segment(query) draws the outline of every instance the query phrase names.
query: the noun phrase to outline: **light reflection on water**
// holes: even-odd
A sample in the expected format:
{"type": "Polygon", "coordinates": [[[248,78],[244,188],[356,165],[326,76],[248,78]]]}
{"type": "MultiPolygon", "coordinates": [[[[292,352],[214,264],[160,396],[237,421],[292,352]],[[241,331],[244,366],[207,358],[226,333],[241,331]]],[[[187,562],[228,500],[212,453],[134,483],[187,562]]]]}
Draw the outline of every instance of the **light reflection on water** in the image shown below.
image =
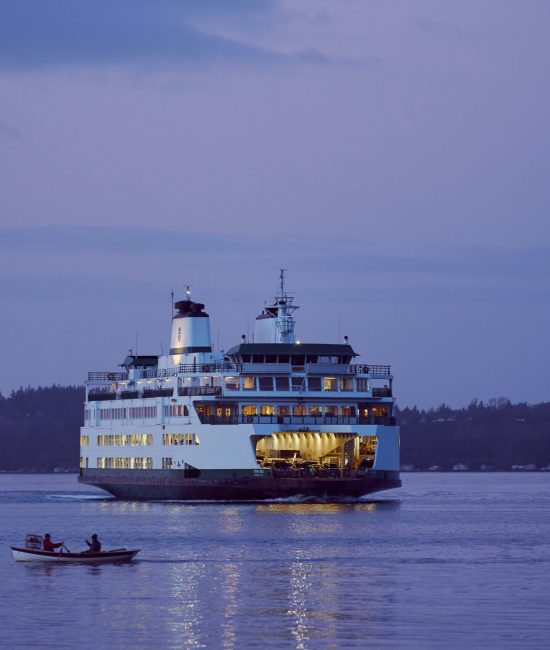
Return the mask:
{"type": "MultiPolygon", "coordinates": [[[[294,648],[298,650],[394,647],[451,648],[543,648],[550,634],[547,612],[550,608],[546,577],[550,572],[550,525],[546,513],[550,491],[546,475],[407,476],[400,498],[344,503],[195,504],[122,502],[113,500],[49,498],[44,484],[37,491],[3,490],[0,476],[0,540],[5,550],[10,543],[20,542],[26,532],[49,529],[76,549],[91,530],[97,531],[106,547],[141,547],[137,562],[124,565],[28,565],[13,562],[7,551],[0,556],[1,593],[0,628],[5,648],[134,648],[138,650],[153,648],[294,648]]],[[[51,493],[62,497],[62,482],[56,477],[51,493]]],[[[73,487],[65,477],[68,494],[73,487]]]]}

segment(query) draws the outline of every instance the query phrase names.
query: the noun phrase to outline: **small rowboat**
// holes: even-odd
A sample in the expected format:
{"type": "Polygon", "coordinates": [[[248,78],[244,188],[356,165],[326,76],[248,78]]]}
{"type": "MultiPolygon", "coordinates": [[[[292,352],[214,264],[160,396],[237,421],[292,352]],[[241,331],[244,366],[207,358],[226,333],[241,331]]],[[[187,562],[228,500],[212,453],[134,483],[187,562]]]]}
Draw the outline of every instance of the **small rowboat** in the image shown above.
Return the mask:
{"type": "Polygon", "coordinates": [[[18,547],[12,546],[11,549],[13,556],[16,561],[20,561],[70,563],[91,563],[95,564],[100,563],[127,562],[132,560],[139,551],[139,549],[132,550],[123,548],[97,552],[92,552],[86,551],[73,553],[62,549],[60,552],[51,551],[47,551],[25,547],[18,547]]]}

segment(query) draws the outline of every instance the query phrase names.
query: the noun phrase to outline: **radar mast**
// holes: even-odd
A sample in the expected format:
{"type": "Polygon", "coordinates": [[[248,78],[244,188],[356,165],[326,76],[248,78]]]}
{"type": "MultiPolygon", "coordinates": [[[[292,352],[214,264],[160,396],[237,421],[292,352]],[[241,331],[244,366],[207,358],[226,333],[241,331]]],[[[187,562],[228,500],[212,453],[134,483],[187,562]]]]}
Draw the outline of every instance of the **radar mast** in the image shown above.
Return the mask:
{"type": "Polygon", "coordinates": [[[293,314],[299,307],[293,304],[294,297],[285,292],[285,273],[286,269],[281,268],[279,277],[280,283],[280,293],[275,296],[276,320],[278,342],[283,343],[291,343],[295,342],[295,336],[294,332],[295,322],[293,314]]]}

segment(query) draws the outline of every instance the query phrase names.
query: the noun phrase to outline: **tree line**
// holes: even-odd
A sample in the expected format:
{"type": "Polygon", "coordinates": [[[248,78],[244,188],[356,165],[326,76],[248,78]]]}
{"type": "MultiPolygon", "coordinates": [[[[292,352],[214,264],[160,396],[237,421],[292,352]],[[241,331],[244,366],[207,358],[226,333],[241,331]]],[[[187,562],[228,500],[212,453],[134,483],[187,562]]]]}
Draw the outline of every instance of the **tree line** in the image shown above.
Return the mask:
{"type": "MultiPolygon", "coordinates": [[[[434,465],[448,471],[460,462],[474,470],[481,469],[508,470],[515,466],[534,465],[538,468],[550,464],[550,402],[532,405],[524,403],[513,404],[505,398],[496,398],[485,403],[475,400],[467,407],[455,409],[443,404],[437,408],[423,410],[415,407],[398,409],[398,421],[401,426],[401,463],[419,469],[428,469],[434,465]]],[[[79,386],[22,387],[5,398],[0,392],[0,471],[51,471],[58,468],[77,471],[79,459],[79,430],[83,420],[84,388],[79,386]]]]}

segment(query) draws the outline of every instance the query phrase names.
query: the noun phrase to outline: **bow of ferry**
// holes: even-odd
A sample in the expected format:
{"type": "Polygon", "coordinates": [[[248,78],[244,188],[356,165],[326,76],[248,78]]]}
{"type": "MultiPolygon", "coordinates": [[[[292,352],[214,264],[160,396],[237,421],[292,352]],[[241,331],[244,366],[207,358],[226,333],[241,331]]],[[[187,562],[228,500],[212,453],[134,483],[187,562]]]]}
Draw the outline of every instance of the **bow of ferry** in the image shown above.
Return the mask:
{"type": "Polygon", "coordinates": [[[80,434],[80,481],[100,487],[119,498],[147,500],[251,500],[296,497],[355,497],[399,486],[399,430],[394,417],[393,377],[389,365],[357,363],[357,355],[345,336],[344,343],[301,343],[296,339],[294,312],[298,308],[284,286],[284,275],[281,271],[279,291],[274,300],[256,319],[252,343],[244,339],[226,352],[212,352],[209,317],[201,303],[191,301],[189,293],[174,305],[170,354],[162,356],[129,354],[120,366],[123,370],[88,373],[83,427],[80,434]]]}

